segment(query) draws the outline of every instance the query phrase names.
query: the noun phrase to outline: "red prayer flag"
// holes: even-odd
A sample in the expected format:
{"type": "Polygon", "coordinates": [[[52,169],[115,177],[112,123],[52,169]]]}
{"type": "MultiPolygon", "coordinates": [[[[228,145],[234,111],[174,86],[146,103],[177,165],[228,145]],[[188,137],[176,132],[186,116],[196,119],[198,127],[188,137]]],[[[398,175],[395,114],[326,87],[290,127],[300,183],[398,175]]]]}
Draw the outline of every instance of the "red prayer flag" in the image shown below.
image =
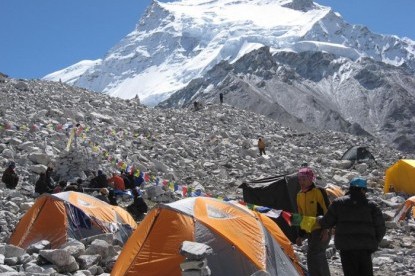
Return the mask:
{"type": "Polygon", "coordinates": [[[281,214],[283,218],[286,221],[289,226],[291,226],[291,220],[292,214],[288,212],[284,211],[283,210],[281,214]]]}

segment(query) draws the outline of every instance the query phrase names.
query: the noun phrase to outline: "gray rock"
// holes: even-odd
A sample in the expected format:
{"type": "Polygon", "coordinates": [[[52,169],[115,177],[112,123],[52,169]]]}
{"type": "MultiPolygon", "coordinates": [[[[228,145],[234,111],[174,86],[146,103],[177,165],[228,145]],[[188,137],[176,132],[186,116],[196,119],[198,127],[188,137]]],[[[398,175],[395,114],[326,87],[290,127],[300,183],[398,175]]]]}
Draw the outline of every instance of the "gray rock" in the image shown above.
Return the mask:
{"type": "Polygon", "coordinates": [[[58,267],[58,271],[63,272],[73,272],[79,269],[79,267],[75,259],[70,253],[65,250],[61,249],[53,249],[49,250],[41,250],[39,251],[39,255],[58,267]]]}
{"type": "Polygon", "coordinates": [[[99,254],[104,259],[108,256],[109,250],[110,245],[105,241],[101,240],[94,240],[86,250],[85,253],[85,255],[92,255],[99,254]]]}
{"type": "Polygon", "coordinates": [[[184,256],[189,260],[202,260],[207,256],[213,253],[213,251],[211,247],[207,245],[195,242],[185,241],[184,241],[180,249],[180,254],[184,256]]]}
{"type": "Polygon", "coordinates": [[[40,250],[49,249],[51,248],[51,243],[49,241],[45,240],[41,240],[41,241],[35,243],[28,246],[26,251],[27,251],[28,254],[39,253],[40,250]]]}
{"type": "Polygon", "coordinates": [[[77,258],[80,268],[81,269],[86,269],[94,265],[98,265],[102,258],[101,255],[97,254],[93,255],[82,255],[77,258]]]}
{"type": "Polygon", "coordinates": [[[28,156],[29,160],[30,160],[36,164],[41,164],[47,166],[49,163],[51,159],[50,158],[47,154],[42,153],[38,152],[33,152],[35,153],[30,153],[28,156]]]}
{"type": "Polygon", "coordinates": [[[12,257],[8,258],[5,258],[4,263],[6,265],[11,266],[11,267],[16,265],[19,264],[18,258],[16,257],[12,257]]]}
{"type": "Polygon", "coordinates": [[[73,239],[72,239],[68,241],[68,242],[61,246],[61,250],[62,249],[66,251],[71,255],[76,258],[81,255],[84,254],[86,249],[84,243],[81,242],[73,239]]]}
{"type": "Polygon", "coordinates": [[[14,275],[12,274],[8,274],[11,273],[16,273],[18,272],[9,266],[5,265],[0,265],[0,273],[8,276],[9,275],[14,275]]]}
{"type": "Polygon", "coordinates": [[[113,244],[114,240],[114,235],[110,233],[104,233],[102,234],[96,235],[82,239],[81,242],[87,246],[89,246],[93,241],[97,240],[101,240],[106,242],[109,244],[113,244]]]}
{"type": "Polygon", "coordinates": [[[5,244],[7,245],[0,245],[0,252],[4,252],[5,259],[6,258],[19,257],[26,253],[24,249],[21,248],[10,244],[5,244]],[[4,249],[1,249],[2,248],[4,249]]]}
{"type": "Polygon", "coordinates": [[[44,269],[36,264],[34,263],[27,263],[24,267],[25,272],[28,273],[33,273],[32,275],[36,275],[35,273],[40,273],[44,272],[44,269]]]}

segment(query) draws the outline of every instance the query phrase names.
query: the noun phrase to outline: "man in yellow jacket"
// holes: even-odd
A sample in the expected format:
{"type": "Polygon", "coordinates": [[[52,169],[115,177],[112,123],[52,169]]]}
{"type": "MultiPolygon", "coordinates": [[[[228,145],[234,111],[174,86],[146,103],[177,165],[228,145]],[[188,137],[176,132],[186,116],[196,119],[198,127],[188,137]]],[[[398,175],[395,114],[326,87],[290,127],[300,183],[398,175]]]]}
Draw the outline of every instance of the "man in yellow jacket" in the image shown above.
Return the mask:
{"type": "MultiPolygon", "coordinates": [[[[304,167],[299,170],[298,175],[298,179],[301,189],[301,190],[297,195],[297,202],[298,212],[301,216],[316,217],[323,215],[328,211],[329,201],[326,191],[322,188],[318,187],[314,184],[315,178],[314,172],[309,167],[304,167]]],[[[301,246],[303,240],[308,238],[307,261],[308,270],[311,276],[323,276],[330,275],[330,273],[326,257],[326,251],[330,238],[328,229],[321,229],[317,222],[311,229],[311,233],[307,233],[300,229],[299,236],[296,241],[297,245],[301,246]]]]}

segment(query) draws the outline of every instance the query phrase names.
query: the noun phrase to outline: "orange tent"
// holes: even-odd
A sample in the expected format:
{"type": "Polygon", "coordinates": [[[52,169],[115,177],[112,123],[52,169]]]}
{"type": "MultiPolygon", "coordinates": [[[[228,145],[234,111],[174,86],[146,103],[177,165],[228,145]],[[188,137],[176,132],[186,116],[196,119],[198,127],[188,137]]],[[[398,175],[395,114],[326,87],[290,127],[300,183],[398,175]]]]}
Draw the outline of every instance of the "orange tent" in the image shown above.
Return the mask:
{"type": "Polygon", "coordinates": [[[239,204],[221,201],[213,198],[193,197],[167,204],[162,204],[153,209],[140,224],[125,245],[113,268],[111,275],[177,275],[181,275],[180,265],[185,259],[178,253],[183,241],[194,241],[209,245],[213,250],[214,254],[207,256],[208,265],[213,275],[250,275],[259,270],[267,271],[272,275],[304,275],[297,261],[290,242],[277,225],[268,217],[260,213],[254,212],[239,204]]]}
{"type": "Polygon", "coordinates": [[[120,207],[110,205],[96,198],[86,194],[75,192],[64,192],[55,194],[45,194],[39,197],[33,205],[20,220],[10,238],[9,243],[26,249],[29,245],[42,240],[47,240],[51,242],[52,248],[56,248],[65,243],[70,238],[80,239],[91,236],[103,233],[114,233],[114,237],[122,242],[126,241],[137,225],[129,213],[120,207]]]}
{"type": "Polygon", "coordinates": [[[335,201],[333,200],[339,197],[344,196],[345,193],[341,190],[341,188],[335,185],[331,184],[327,184],[325,188],[326,191],[330,200],[330,202],[335,201]]]}

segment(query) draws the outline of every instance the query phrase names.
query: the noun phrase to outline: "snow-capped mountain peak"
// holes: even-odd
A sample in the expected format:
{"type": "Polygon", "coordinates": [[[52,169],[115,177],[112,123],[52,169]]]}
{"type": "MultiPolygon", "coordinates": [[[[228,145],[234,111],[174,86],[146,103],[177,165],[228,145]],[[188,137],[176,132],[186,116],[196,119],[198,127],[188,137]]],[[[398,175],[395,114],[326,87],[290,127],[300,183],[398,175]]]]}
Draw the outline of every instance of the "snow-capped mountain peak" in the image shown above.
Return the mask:
{"type": "Polygon", "coordinates": [[[45,76],[49,80],[69,80],[75,85],[123,98],[132,98],[138,95],[144,104],[153,105],[167,98],[175,92],[184,87],[191,81],[202,76],[211,68],[222,61],[234,62],[246,54],[263,46],[269,46],[272,52],[281,51],[303,52],[308,51],[322,51],[353,60],[363,57],[368,57],[394,65],[400,65],[405,62],[410,68],[415,69],[415,43],[410,40],[403,40],[393,36],[384,36],[371,33],[367,28],[348,24],[328,7],[321,6],[308,0],[180,0],[167,3],[153,1],[134,30],[109,51],[102,61],[93,63],[85,70],[75,72],[70,68],[45,76]]]}

